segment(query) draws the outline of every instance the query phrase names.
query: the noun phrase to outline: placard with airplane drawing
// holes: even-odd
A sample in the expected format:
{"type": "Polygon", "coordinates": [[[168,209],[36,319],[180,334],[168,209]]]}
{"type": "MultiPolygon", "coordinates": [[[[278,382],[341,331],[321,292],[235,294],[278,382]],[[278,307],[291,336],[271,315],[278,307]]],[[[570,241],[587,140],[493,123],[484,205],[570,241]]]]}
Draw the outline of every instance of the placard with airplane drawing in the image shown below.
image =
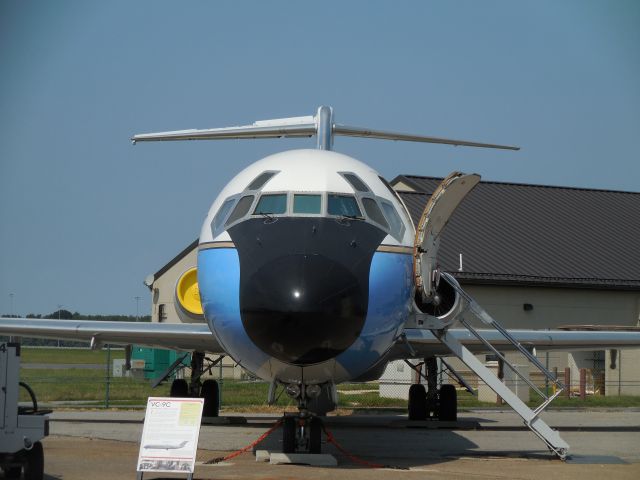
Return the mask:
{"type": "Polygon", "coordinates": [[[149,397],[147,405],[137,467],[138,472],[152,471],[157,472],[177,472],[194,473],[195,463],[204,399],[198,398],[149,397]]]}

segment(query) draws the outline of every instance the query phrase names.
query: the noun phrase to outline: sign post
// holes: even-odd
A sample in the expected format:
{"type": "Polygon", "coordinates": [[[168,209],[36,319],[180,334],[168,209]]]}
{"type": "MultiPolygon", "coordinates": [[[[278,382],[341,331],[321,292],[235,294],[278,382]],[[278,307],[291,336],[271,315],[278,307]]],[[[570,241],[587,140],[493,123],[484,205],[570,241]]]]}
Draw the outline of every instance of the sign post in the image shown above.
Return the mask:
{"type": "Polygon", "coordinates": [[[137,467],[137,478],[141,480],[144,472],[158,472],[187,473],[189,480],[193,477],[204,399],[198,398],[149,397],[147,405],[137,467]]]}

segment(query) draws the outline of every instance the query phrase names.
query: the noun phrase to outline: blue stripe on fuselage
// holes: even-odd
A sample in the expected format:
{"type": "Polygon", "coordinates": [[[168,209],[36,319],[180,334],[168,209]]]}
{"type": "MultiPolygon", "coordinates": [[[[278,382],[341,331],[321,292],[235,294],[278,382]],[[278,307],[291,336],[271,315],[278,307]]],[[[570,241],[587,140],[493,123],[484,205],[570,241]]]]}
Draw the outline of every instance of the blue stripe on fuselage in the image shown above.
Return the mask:
{"type": "Polygon", "coordinates": [[[369,297],[367,318],[363,329],[359,337],[354,344],[335,358],[353,378],[360,376],[376,364],[391,346],[394,340],[401,332],[410,310],[412,290],[412,256],[407,254],[384,252],[376,252],[372,260],[369,277],[369,297]]]}
{"type": "Polygon", "coordinates": [[[215,248],[198,251],[198,281],[200,294],[206,320],[226,352],[245,368],[255,373],[266,364],[269,358],[266,354],[257,348],[249,338],[241,321],[239,296],[240,280],[240,264],[237,250],[233,248],[215,248]]]}

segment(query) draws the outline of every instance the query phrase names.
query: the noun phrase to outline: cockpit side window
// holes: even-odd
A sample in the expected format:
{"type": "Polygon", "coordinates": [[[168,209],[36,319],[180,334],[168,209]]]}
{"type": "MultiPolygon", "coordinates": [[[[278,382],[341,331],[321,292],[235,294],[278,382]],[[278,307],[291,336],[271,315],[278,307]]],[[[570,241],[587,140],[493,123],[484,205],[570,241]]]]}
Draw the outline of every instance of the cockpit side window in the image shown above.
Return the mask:
{"type": "Polygon", "coordinates": [[[391,233],[397,240],[401,241],[405,231],[405,227],[401,219],[396,210],[390,203],[384,201],[381,202],[383,210],[388,221],[390,225],[391,233]]]}
{"type": "Polygon", "coordinates": [[[360,209],[354,196],[348,195],[328,194],[328,214],[333,215],[351,217],[361,217],[362,215],[360,209]]]}
{"type": "Polygon", "coordinates": [[[286,213],[287,205],[287,194],[283,193],[284,194],[265,194],[261,196],[253,213],[254,215],[267,214],[282,214],[286,213]]]}
{"type": "Polygon", "coordinates": [[[258,190],[262,188],[269,180],[279,172],[277,171],[265,171],[256,177],[248,186],[246,190],[258,190]]]}
{"type": "Polygon", "coordinates": [[[212,234],[214,238],[220,233],[225,221],[227,215],[233,206],[236,199],[232,197],[231,199],[227,199],[219,209],[211,223],[212,234]]]}
{"type": "Polygon", "coordinates": [[[387,188],[392,195],[396,198],[401,207],[399,214],[405,219],[408,224],[412,224],[412,220],[401,199],[397,192],[393,188],[385,178],[381,176],[378,177],[381,181],[387,188]]]}
{"type": "Polygon", "coordinates": [[[317,194],[294,194],[293,207],[293,214],[320,214],[321,212],[322,199],[321,195],[317,194]]]}
{"type": "Polygon", "coordinates": [[[358,176],[352,173],[348,173],[344,172],[345,173],[341,173],[344,179],[348,181],[354,189],[358,192],[370,192],[369,188],[358,176]]]}
{"type": "Polygon", "coordinates": [[[365,209],[366,214],[371,220],[379,224],[385,228],[385,229],[389,229],[389,226],[383,214],[375,200],[368,198],[362,198],[362,202],[365,209]]]}
{"type": "Polygon", "coordinates": [[[225,225],[228,226],[237,220],[245,216],[248,212],[254,200],[254,195],[248,195],[243,197],[242,197],[229,217],[225,225]]]}

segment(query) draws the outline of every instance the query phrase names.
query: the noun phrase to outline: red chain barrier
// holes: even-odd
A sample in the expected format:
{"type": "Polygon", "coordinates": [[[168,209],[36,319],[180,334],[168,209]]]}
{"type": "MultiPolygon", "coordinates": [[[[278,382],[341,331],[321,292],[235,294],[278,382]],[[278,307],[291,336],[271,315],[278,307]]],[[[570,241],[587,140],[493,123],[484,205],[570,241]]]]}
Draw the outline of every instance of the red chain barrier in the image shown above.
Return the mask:
{"type": "MultiPolygon", "coordinates": [[[[338,451],[339,451],[353,462],[370,468],[381,468],[400,469],[407,470],[407,468],[376,463],[365,460],[349,452],[339,444],[331,432],[326,427],[323,422],[322,428],[326,436],[327,442],[335,446],[338,451]]],[[[232,459],[252,449],[266,439],[274,431],[281,426],[283,419],[279,419],[273,426],[259,437],[253,442],[239,450],[236,451],[223,457],[218,457],[204,462],[204,464],[215,464],[232,459]]]]}
{"type": "Polygon", "coordinates": [[[232,459],[252,449],[263,441],[274,431],[282,424],[282,419],[279,419],[271,428],[250,444],[226,456],[222,457],[214,458],[203,463],[205,464],[215,464],[232,459]]]}

